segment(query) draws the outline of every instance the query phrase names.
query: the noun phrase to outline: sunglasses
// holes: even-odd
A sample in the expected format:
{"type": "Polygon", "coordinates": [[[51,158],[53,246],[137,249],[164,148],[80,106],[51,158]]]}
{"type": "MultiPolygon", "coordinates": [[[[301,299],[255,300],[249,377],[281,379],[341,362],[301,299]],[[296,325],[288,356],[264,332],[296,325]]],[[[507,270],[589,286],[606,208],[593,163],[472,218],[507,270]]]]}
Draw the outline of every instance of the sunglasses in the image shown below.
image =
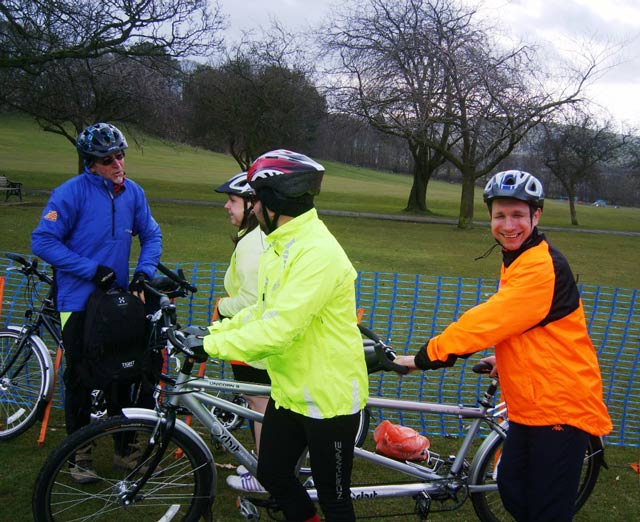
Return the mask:
{"type": "Polygon", "coordinates": [[[110,156],[102,158],[97,158],[96,161],[102,165],[107,166],[112,164],[114,160],[122,161],[123,160],[125,156],[125,152],[121,151],[110,156]]]}

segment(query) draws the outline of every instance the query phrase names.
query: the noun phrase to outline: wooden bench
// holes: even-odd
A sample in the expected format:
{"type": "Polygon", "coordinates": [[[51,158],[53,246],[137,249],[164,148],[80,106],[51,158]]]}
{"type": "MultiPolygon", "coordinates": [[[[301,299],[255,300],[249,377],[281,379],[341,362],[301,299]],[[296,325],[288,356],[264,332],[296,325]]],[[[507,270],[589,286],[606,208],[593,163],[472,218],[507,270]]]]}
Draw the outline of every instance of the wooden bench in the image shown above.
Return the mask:
{"type": "Polygon", "coordinates": [[[9,180],[6,176],[0,176],[0,193],[3,192],[5,193],[5,203],[11,195],[15,195],[19,197],[20,201],[22,201],[22,190],[21,192],[22,183],[18,182],[13,182],[9,180]]]}

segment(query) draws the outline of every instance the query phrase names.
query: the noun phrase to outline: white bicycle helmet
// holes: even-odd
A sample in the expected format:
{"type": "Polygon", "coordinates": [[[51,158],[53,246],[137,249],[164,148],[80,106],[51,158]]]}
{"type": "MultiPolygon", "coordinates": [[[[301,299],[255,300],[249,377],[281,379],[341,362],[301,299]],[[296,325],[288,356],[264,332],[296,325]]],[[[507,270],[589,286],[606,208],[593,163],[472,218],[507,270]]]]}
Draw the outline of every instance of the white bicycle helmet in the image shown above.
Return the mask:
{"type": "Polygon", "coordinates": [[[526,202],[532,207],[542,209],[544,202],[544,192],[542,184],[536,177],[527,172],[519,170],[509,170],[500,172],[492,176],[484,188],[483,197],[485,203],[490,207],[493,200],[499,198],[511,198],[520,200],[526,202]]]}
{"type": "Polygon", "coordinates": [[[243,172],[236,174],[224,183],[216,188],[215,191],[219,193],[232,194],[245,198],[251,198],[255,195],[253,189],[249,184],[247,178],[247,172],[243,172]]]}

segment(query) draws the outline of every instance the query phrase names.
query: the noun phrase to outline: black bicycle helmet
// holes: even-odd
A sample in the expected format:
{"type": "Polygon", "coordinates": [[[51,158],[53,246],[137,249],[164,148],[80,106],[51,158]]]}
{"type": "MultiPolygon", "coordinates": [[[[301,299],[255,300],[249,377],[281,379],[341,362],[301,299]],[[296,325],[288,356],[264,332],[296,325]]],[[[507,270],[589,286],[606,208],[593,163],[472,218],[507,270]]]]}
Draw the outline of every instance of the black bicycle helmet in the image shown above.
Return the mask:
{"type": "Polygon", "coordinates": [[[120,130],[112,124],[100,122],[89,126],[80,133],[77,139],[76,144],[78,153],[88,164],[98,158],[105,157],[128,148],[127,142],[124,136],[120,130]]]}
{"type": "Polygon", "coordinates": [[[324,167],[305,155],[283,149],[278,149],[266,153],[257,158],[248,170],[248,182],[256,191],[264,187],[269,187],[279,195],[286,198],[296,198],[306,195],[313,196],[319,194],[324,172],[324,167]]]}
{"type": "Polygon", "coordinates": [[[224,183],[216,188],[215,191],[219,193],[232,194],[245,198],[250,198],[254,196],[254,192],[247,179],[247,172],[242,172],[237,174],[236,174],[224,183]]]}
{"type": "Polygon", "coordinates": [[[532,207],[542,209],[544,202],[544,192],[542,184],[537,178],[530,173],[518,170],[509,170],[496,173],[488,182],[485,187],[483,194],[484,202],[490,207],[493,200],[499,198],[511,198],[520,200],[526,202],[532,207]]]}

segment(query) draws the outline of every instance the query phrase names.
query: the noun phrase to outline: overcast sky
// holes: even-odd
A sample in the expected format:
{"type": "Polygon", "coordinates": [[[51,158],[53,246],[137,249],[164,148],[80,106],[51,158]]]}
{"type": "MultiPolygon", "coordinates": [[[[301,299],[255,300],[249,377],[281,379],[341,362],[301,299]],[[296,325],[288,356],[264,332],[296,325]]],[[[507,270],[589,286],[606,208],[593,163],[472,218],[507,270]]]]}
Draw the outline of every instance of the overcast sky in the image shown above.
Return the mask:
{"type": "MultiPolygon", "coordinates": [[[[521,35],[525,41],[554,42],[559,52],[576,51],[576,40],[585,38],[611,48],[614,44],[624,42],[624,47],[612,59],[617,65],[598,78],[586,91],[587,95],[606,108],[617,121],[625,121],[640,128],[640,0],[478,0],[481,11],[517,35],[521,35]]],[[[239,35],[241,31],[269,26],[270,17],[275,17],[291,30],[300,29],[322,23],[337,3],[332,0],[220,0],[224,12],[228,15],[230,27],[227,34],[231,37],[239,35]]]]}

